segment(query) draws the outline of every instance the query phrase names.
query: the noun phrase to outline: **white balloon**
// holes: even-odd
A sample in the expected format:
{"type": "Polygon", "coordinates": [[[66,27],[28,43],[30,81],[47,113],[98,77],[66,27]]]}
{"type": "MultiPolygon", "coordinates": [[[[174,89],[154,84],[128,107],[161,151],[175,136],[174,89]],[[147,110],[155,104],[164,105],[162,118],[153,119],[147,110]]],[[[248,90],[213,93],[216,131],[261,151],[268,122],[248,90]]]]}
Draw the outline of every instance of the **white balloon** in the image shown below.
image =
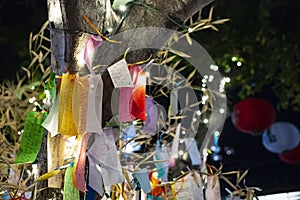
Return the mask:
{"type": "Polygon", "coordinates": [[[287,150],[290,150],[294,148],[299,144],[300,140],[300,133],[297,127],[294,125],[290,123],[286,122],[279,122],[272,124],[270,128],[267,130],[265,130],[262,136],[262,142],[265,148],[269,151],[273,153],[279,153],[283,152],[287,150]]]}

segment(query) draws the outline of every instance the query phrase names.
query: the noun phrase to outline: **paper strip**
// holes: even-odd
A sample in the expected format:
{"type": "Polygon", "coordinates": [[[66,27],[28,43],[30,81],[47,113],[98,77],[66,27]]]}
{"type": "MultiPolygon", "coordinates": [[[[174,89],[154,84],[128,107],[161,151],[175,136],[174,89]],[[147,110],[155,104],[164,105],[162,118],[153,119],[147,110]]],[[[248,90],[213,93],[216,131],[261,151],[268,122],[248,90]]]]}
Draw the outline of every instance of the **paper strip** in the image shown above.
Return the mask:
{"type": "Polygon", "coordinates": [[[87,156],[89,157],[89,170],[88,181],[88,185],[100,195],[102,196],[103,194],[103,184],[101,170],[100,166],[96,164],[96,163],[91,156],[87,156]]]}
{"type": "Polygon", "coordinates": [[[184,138],[185,143],[186,147],[187,150],[188,148],[188,152],[193,166],[194,165],[200,165],[202,163],[200,154],[198,149],[197,144],[194,138],[184,138]]]}
{"type": "Polygon", "coordinates": [[[103,41],[101,37],[102,36],[97,36],[91,35],[87,41],[84,51],[84,60],[86,64],[90,67],[92,67],[92,60],[95,52],[97,48],[101,45],[103,41]]]}
{"type": "Polygon", "coordinates": [[[133,85],[131,77],[127,66],[127,61],[126,63],[125,59],[123,59],[121,60],[109,67],[107,69],[109,73],[115,88],[128,87],[133,87],[133,85]]]}
{"type": "Polygon", "coordinates": [[[149,179],[148,172],[146,168],[144,168],[142,169],[134,174],[134,175],[137,179],[142,189],[145,193],[148,193],[151,189],[151,187],[149,179]]]}
{"type": "Polygon", "coordinates": [[[221,200],[220,187],[219,179],[217,175],[213,175],[211,176],[207,176],[207,186],[205,192],[206,199],[208,199],[221,200]]]}
{"type": "MultiPolygon", "coordinates": [[[[181,188],[182,182],[176,182],[175,185],[175,191],[179,193],[176,196],[177,199],[194,200],[204,200],[203,186],[202,183],[199,173],[195,172],[192,172],[190,173],[184,177],[183,184],[183,185],[181,188]]],[[[207,200],[215,200],[217,199],[211,198],[207,198],[207,200]]]]}
{"type": "Polygon", "coordinates": [[[143,128],[143,131],[145,134],[154,135],[156,134],[158,127],[158,117],[159,119],[158,112],[158,108],[156,104],[152,98],[148,96],[146,98],[146,112],[147,116],[146,117],[146,121],[143,128]]]}
{"type": "Polygon", "coordinates": [[[134,120],[134,119],[131,115],[131,105],[130,107],[132,92],[133,94],[133,88],[123,87],[125,88],[120,88],[119,108],[119,122],[126,122],[134,120]]]}
{"type": "Polygon", "coordinates": [[[24,132],[23,132],[18,153],[16,157],[15,162],[16,164],[27,163],[31,163],[35,161],[40,148],[42,143],[43,133],[44,135],[44,129],[41,125],[47,114],[46,113],[32,112],[28,112],[26,116],[24,128],[24,132]]]}
{"type": "Polygon", "coordinates": [[[171,114],[172,116],[176,116],[178,112],[178,90],[176,86],[171,92],[170,97],[170,102],[171,114]]]}
{"type": "Polygon", "coordinates": [[[73,166],[70,166],[66,169],[64,181],[64,185],[63,200],[78,200],[80,199],[79,190],[76,189],[73,184],[72,181],[73,166]]]}
{"type": "Polygon", "coordinates": [[[178,157],[179,140],[181,125],[181,123],[179,123],[176,128],[175,135],[173,139],[172,145],[171,148],[171,160],[172,158],[174,159],[178,157]]]}
{"type": "Polygon", "coordinates": [[[86,132],[89,132],[98,133],[102,132],[102,108],[103,88],[103,83],[100,75],[98,76],[89,76],[88,81],[89,81],[89,85],[88,102],[87,117],[86,132]]]}
{"type": "Polygon", "coordinates": [[[42,124],[42,126],[46,129],[51,133],[51,137],[53,137],[57,135],[58,133],[58,121],[59,103],[59,94],[58,97],[52,106],[52,107],[48,115],[42,124]]]}
{"type": "Polygon", "coordinates": [[[113,133],[112,129],[104,129],[104,132],[99,134],[95,134],[95,140],[94,142],[88,151],[87,154],[89,158],[95,160],[96,164],[100,165],[103,178],[103,180],[105,187],[109,187],[112,185],[123,182],[124,178],[116,147],[114,142],[113,133]]]}
{"type": "Polygon", "coordinates": [[[164,162],[160,162],[155,164],[157,169],[158,169],[158,178],[163,178],[161,179],[167,182],[168,180],[169,162],[169,155],[165,146],[160,147],[162,148],[157,147],[155,151],[155,156],[156,160],[167,160],[164,162]]]}
{"type": "Polygon", "coordinates": [[[86,193],[86,189],[85,172],[86,154],[86,150],[88,141],[90,136],[91,136],[91,133],[87,133],[83,136],[80,149],[80,153],[78,159],[78,160],[75,164],[73,174],[73,178],[77,179],[75,181],[73,180],[73,182],[76,188],[81,191],[86,193]],[[74,175],[75,173],[75,177],[74,175]]]}
{"type": "Polygon", "coordinates": [[[88,102],[89,85],[88,76],[83,76],[85,77],[80,77],[75,80],[74,85],[72,101],[72,108],[75,125],[78,133],[81,134],[85,133],[86,131],[87,116],[88,102]]]}
{"type": "Polygon", "coordinates": [[[145,74],[142,69],[142,68],[136,65],[137,66],[132,66],[130,69],[130,71],[134,85],[132,100],[132,105],[131,114],[136,118],[146,121],[146,78],[145,74]]]}
{"type": "Polygon", "coordinates": [[[63,72],[62,76],[60,92],[59,106],[58,127],[58,132],[62,134],[69,135],[77,135],[77,132],[74,121],[72,107],[73,103],[72,102],[73,95],[73,91],[75,79],[75,75],[72,75],[64,73],[63,72]]]}
{"type": "MultiPolygon", "coordinates": [[[[51,136],[50,132],[48,132],[47,143],[47,158],[48,172],[52,171],[56,168],[63,165],[64,163],[64,154],[63,156],[64,148],[64,143],[63,136],[61,135],[55,135],[57,136],[51,138],[51,136]]],[[[53,177],[48,179],[48,187],[51,188],[61,188],[62,178],[62,174],[60,173],[53,177]]]]}

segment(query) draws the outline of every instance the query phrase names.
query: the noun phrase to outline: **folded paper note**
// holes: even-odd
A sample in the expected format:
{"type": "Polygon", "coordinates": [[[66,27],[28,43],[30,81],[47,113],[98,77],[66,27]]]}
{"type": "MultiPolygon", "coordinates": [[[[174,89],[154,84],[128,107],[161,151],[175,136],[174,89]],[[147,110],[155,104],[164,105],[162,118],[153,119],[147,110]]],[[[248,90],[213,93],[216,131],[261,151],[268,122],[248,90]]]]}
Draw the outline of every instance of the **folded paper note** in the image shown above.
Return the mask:
{"type": "Polygon", "coordinates": [[[96,167],[100,166],[101,171],[103,179],[103,182],[105,187],[109,187],[112,185],[123,182],[124,180],[124,175],[123,175],[121,166],[116,147],[114,142],[113,133],[112,129],[104,129],[104,132],[99,134],[95,134],[94,142],[87,152],[87,156],[89,157],[89,161],[92,162],[96,162],[92,164],[96,167]]]}

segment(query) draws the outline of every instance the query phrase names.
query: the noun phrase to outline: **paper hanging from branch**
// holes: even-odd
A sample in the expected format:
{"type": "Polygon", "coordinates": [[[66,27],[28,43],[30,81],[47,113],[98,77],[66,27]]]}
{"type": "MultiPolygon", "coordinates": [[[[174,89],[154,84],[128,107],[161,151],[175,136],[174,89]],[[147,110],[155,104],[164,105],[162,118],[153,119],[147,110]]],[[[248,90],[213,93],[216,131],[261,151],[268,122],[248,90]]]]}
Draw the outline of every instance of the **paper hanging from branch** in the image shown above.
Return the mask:
{"type": "Polygon", "coordinates": [[[88,76],[83,76],[85,77],[80,77],[75,80],[74,85],[72,100],[72,108],[75,125],[76,128],[78,133],[81,134],[85,133],[86,131],[87,116],[88,100],[89,85],[88,76]]]}
{"type": "MultiPolygon", "coordinates": [[[[64,143],[63,136],[59,134],[52,138],[50,132],[48,132],[47,143],[47,158],[48,172],[52,171],[56,168],[63,165],[64,163],[64,154],[63,156],[64,148],[64,143]]],[[[51,188],[61,188],[62,180],[62,176],[61,174],[57,174],[57,175],[53,177],[48,179],[48,187],[51,188]]]]}
{"type": "MultiPolygon", "coordinates": [[[[204,200],[203,185],[200,176],[200,174],[196,172],[191,172],[183,178],[181,179],[184,179],[179,182],[176,182],[175,185],[175,191],[178,192],[176,196],[177,199],[193,200],[197,199],[198,200],[204,200]]],[[[217,200],[213,198],[211,198],[207,198],[207,200],[217,200]]]]}
{"type": "Polygon", "coordinates": [[[77,130],[75,126],[73,115],[72,107],[73,103],[72,102],[73,96],[73,92],[74,84],[76,76],[74,75],[63,73],[62,76],[60,94],[59,101],[59,105],[58,126],[58,132],[65,135],[71,135],[69,136],[78,135],[77,130]]]}
{"type": "Polygon", "coordinates": [[[86,155],[86,151],[89,138],[91,135],[91,133],[85,133],[81,140],[80,151],[78,156],[78,160],[75,162],[73,172],[73,183],[77,189],[83,192],[86,192],[86,188],[85,173],[86,155]]]}
{"type": "Polygon", "coordinates": [[[59,94],[58,97],[52,106],[52,107],[48,115],[42,124],[42,126],[50,132],[52,138],[58,134],[58,121],[59,103],[59,94]]]}
{"type": "Polygon", "coordinates": [[[76,189],[73,184],[72,181],[73,166],[70,166],[66,169],[64,181],[64,185],[63,200],[78,200],[80,199],[79,190],[76,189]]]}
{"type": "Polygon", "coordinates": [[[130,73],[128,69],[127,62],[124,60],[126,59],[123,59],[121,60],[109,67],[107,69],[109,73],[115,88],[128,87],[133,87],[133,83],[131,78],[130,73]]]}
{"type": "Polygon", "coordinates": [[[89,149],[87,153],[90,162],[96,162],[92,164],[95,166],[100,166],[101,171],[103,179],[103,182],[105,187],[109,187],[112,185],[123,182],[125,180],[123,175],[121,166],[116,147],[114,141],[113,135],[113,131],[110,127],[109,129],[103,129],[104,132],[99,134],[95,134],[94,141],[92,145],[89,149]]]}
{"type": "Polygon", "coordinates": [[[206,199],[208,199],[221,200],[220,187],[219,179],[217,175],[210,175],[212,176],[207,176],[207,186],[205,192],[206,199]]]}
{"type": "Polygon", "coordinates": [[[48,113],[42,112],[44,113],[30,111],[32,112],[27,113],[25,121],[24,130],[22,136],[18,153],[15,160],[15,164],[30,163],[34,162],[35,161],[40,148],[42,143],[42,139],[44,134],[44,128],[42,127],[42,123],[45,118],[47,114],[48,113]]]}
{"type": "Polygon", "coordinates": [[[119,120],[120,122],[124,122],[131,121],[137,118],[146,121],[146,77],[141,67],[140,67],[136,65],[130,68],[130,75],[134,86],[133,88],[129,87],[124,87],[120,88],[119,109],[119,120]]]}

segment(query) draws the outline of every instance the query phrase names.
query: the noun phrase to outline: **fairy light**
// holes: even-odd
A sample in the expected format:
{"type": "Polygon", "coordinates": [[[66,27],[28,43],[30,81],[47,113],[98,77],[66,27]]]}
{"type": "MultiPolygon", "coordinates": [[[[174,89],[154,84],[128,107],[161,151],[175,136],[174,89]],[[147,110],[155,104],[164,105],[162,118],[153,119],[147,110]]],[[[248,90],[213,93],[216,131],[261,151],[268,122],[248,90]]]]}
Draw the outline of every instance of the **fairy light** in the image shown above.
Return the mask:
{"type": "Polygon", "coordinates": [[[184,135],[185,133],[186,135],[186,131],[184,129],[181,133],[184,135]]]}
{"type": "Polygon", "coordinates": [[[196,122],[197,120],[197,118],[193,118],[193,122],[196,122]]]}
{"type": "Polygon", "coordinates": [[[238,59],[238,58],[234,56],[231,58],[232,62],[236,62],[238,59]]]}
{"type": "Polygon", "coordinates": [[[242,66],[242,62],[238,61],[240,62],[238,62],[235,64],[239,67],[242,66]]]}
{"type": "Polygon", "coordinates": [[[207,81],[207,79],[202,79],[202,83],[206,83],[207,81]]]}
{"type": "Polygon", "coordinates": [[[28,101],[30,102],[28,103],[32,103],[31,104],[35,102],[36,101],[36,97],[31,97],[28,101]]]}
{"type": "Polygon", "coordinates": [[[191,33],[192,33],[194,29],[192,28],[188,28],[188,32],[191,33]]]}
{"type": "Polygon", "coordinates": [[[209,96],[206,95],[202,96],[202,104],[206,104],[205,103],[208,99],[208,97],[209,96]]]}
{"type": "Polygon", "coordinates": [[[113,27],[112,29],[111,27],[106,30],[110,33],[113,31],[113,27]]]}
{"type": "Polygon", "coordinates": [[[203,123],[207,124],[208,123],[208,119],[204,119],[203,122],[203,123]]]}
{"type": "Polygon", "coordinates": [[[213,74],[212,76],[211,74],[208,79],[209,82],[212,82],[214,78],[213,74]]]}
{"type": "Polygon", "coordinates": [[[210,69],[214,71],[218,71],[218,66],[216,65],[210,65],[210,69]]]}
{"type": "Polygon", "coordinates": [[[206,87],[206,84],[203,83],[202,86],[203,88],[206,87]]]}
{"type": "Polygon", "coordinates": [[[201,111],[199,110],[197,110],[196,113],[197,116],[200,116],[201,115],[201,111]]]}
{"type": "Polygon", "coordinates": [[[31,86],[31,90],[35,90],[35,86],[31,86]]]}
{"type": "Polygon", "coordinates": [[[119,9],[121,12],[125,12],[127,9],[126,5],[121,5],[120,4],[119,9]]]}
{"type": "Polygon", "coordinates": [[[225,111],[225,109],[224,108],[220,108],[219,111],[222,115],[225,111]]]}
{"type": "Polygon", "coordinates": [[[182,156],[184,154],[183,150],[179,150],[178,153],[179,156],[182,156]]]}

